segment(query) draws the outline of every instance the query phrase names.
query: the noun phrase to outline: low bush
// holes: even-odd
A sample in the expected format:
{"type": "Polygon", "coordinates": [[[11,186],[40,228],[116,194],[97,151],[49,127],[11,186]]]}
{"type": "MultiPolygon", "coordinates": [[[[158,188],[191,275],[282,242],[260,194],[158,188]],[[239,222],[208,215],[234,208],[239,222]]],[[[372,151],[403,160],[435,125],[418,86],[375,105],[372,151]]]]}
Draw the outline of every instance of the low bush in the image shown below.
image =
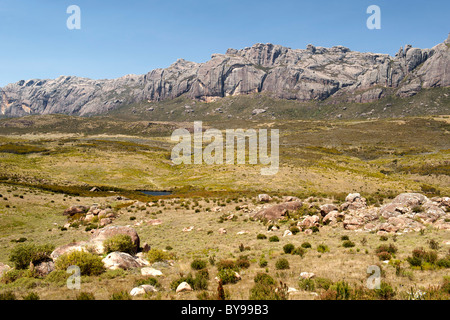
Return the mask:
{"type": "Polygon", "coordinates": [[[279,240],[278,236],[272,236],[269,238],[269,242],[279,242],[279,240]]]}
{"type": "Polygon", "coordinates": [[[7,292],[0,293],[0,300],[16,300],[16,298],[15,294],[11,291],[5,291],[7,292]]]}
{"type": "Polygon", "coordinates": [[[130,294],[126,291],[118,291],[120,292],[115,292],[110,296],[110,300],[132,300],[132,298],[130,294]]]}
{"type": "Polygon", "coordinates": [[[290,243],[285,245],[284,244],[283,249],[284,253],[289,254],[290,254],[294,251],[295,247],[293,244],[290,243]]]}
{"type": "Polygon", "coordinates": [[[116,252],[116,251],[120,252],[124,252],[132,255],[136,253],[136,247],[133,242],[130,236],[128,235],[122,234],[118,234],[106,239],[103,243],[104,249],[106,253],[116,252]]]}
{"type": "Polygon", "coordinates": [[[329,252],[329,249],[327,245],[321,244],[319,246],[318,244],[317,250],[320,254],[321,253],[329,252]]]}
{"type": "Polygon", "coordinates": [[[301,247],[298,247],[292,251],[292,254],[295,255],[300,255],[298,256],[303,257],[305,255],[306,251],[305,249],[301,247]]]}
{"type": "Polygon", "coordinates": [[[265,285],[275,285],[276,283],[275,281],[269,274],[265,273],[257,273],[255,277],[254,276],[254,281],[255,283],[259,283],[265,285]]]}
{"type": "Polygon", "coordinates": [[[275,268],[278,270],[285,270],[290,268],[288,259],[283,258],[281,258],[277,260],[275,264],[275,268]]]}
{"type": "Polygon", "coordinates": [[[191,262],[191,268],[194,270],[198,270],[205,269],[207,265],[207,263],[205,260],[197,259],[196,259],[191,262]]]}
{"type": "Polygon", "coordinates": [[[257,237],[258,240],[262,240],[267,239],[267,236],[263,234],[258,234],[257,237]]]}
{"type": "Polygon", "coordinates": [[[174,258],[173,254],[169,253],[159,249],[153,248],[148,251],[146,256],[148,261],[151,263],[163,261],[170,260],[174,258]]]}
{"type": "Polygon", "coordinates": [[[307,249],[307,248],[311,248],[312,247],[310,243],[308,242],[303,242],[301,245],[301,247],[307,249]]]}
{"type": "Polygon", "coordinates": [[[105,268],[101,258],[97,255],[82,251],[74,251],[61,255],[56,261],[55,266],[57,270],[66,270],[70,266],[78,266],[80,269],[81,275],[87,275],[89,276],[94,275],[98,275],[104,272],[105,268]]]}
{"type": "Polygon", "coordinates": [[[307,291],[315,291],[316,289],[316,285],[314,279],[302,279],[304,278],[300,279],[298,285],[300,289],[307,291]]]}
{"type": "Polygon", "coordinates": [[[226,269],[238,270],[237,269],[235,262],[231,260],[221,260],[216,264],[218,271],[220,271],[226,269]]]}
{"type": "Polygon", "coordinates": [[[236,261],[236,267],[240,268],[241,269],[246,269],[250,267],[250,261],[245,257],[241,257],[237,260],[236,261]]]}
{"type": "Polygon", "coordinates": [[[9,259],[14,265],[15,269],[25,269],[29,267],[30,263],[37,264],[43,261],[50,260],[50,255],[54,249],[54,245],[47,244],[45,245],[25,244],[21,244],[12,249],[9,259]]]}
{"type": "Polygon", "coordinates": [[[377,253],[377,256],[381,262],[382,261],[390,260],[392,257],[390,253],[385,251],[382,251],[377,253]]]}
{"type": "MultiPolygon", "coordinates": [[[[95,300],[95,297],[93,293],[87,292],[81,292],[76,296],[76,300],[95,300]]],[[[115,299],[113,300],[117,300],[119,299],[115,299]]],[[[121,298],[120,300],[122,300],[121,298]]]]}
{"type": "Polygon", "coordinates": [[[249,300],[288,300],[287,286],[282,284],[280,288],[274,285],[268,285],[260,283],[256,283],[250,290],[249,300]]]}
{"type": "Polygon", "coordinates": [[[221,282],[225,285],[226,284],[232,284],[237,282],[238,280],[238,279],[234,270],[230,269],[223,269],[218,272],[218,278],[223,281],[221,282]]]}
{"type": "Polygon", "coordinates": [[[27,294],[28,295],[23,296],[23,300],[40,300],[40,298],[38,294],[34,292],[31,292],[27,294]]]}
{"type": "Polygon", "coordinates": [[[350,248],[355,246],[355,243],[349,240],[347,240],[343,242],[342,245],[342,246],[346,248],[350,248]]]}

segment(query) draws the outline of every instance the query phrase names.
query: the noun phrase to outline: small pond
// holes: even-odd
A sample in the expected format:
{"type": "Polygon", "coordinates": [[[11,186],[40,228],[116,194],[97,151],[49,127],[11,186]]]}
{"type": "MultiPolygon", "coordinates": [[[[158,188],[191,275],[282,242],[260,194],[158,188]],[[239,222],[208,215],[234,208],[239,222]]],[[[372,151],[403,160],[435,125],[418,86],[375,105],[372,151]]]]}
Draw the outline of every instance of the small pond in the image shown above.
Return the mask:
{"type": "Polygon", "coordinates": [[[159,196],[170,195],[173,193],[170,191],[156,191],[144,190],[140,190],[138,191],[147,195],[154,196],[159,196]]]}

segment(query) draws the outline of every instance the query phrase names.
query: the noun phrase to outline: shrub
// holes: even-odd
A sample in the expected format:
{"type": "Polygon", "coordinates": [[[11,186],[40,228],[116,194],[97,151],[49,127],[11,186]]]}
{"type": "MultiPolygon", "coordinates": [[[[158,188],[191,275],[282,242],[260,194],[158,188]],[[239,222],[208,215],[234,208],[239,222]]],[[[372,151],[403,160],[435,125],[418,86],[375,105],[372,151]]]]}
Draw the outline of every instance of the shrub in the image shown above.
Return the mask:
{"type": "Polygon", "coordinates": [[[316,287],[315,286],[315,281],[312,279],[303,279],[303,278],[299,280],[299,284],[298,284],[300,289],[307,291],[315,291],[316,287]]]}
{"type": "Polygon", "coordinates": [[[295,235],[300,232],[300,229],[298,227],[294,226],[293,226],[289,229],[293,235],[295,235]]]}
{"type": "Polygon", "coordinates": [[[25,269],[29,267],[30,263],[37,264],[43,261],[50,260],[50,255],[54,249],[54,246],[49,244],[43,245],[38,246],[33,244],[21,244],[12,249],[9,259],[13,262],[16,269],[25,269]]]}
{"type": "Polygon", "coordinates": [[[223,284],[236,283],[238,280],[234,270],[230,269],[223,269],[218,272],[218,276],[221,281],[222,279],[222,282],[223,284]]]}
{"type": "Polygon", "coordinates": [[[136,247],[133,243],[132,238],[128,235],[122,234],[118,234],[106,239],[103,243],[104,249],[107,253],[116,252],[114,251],[124,252],[132,255],[136,253],[136,247]]]}
{"type": "Polygon", "coordinates": [[[149,277],[147,278],[141,279],[137,279],[135,282],[135,286],[137,287],[143,285],[151,285],[155,287],[159,287],[161,286],[158,280],[154,277],[149,277]]]}
{"type": "Polygon", "coordinates": [[[431,264],[431,265],[436,264],[437,260],[438,262],[438,257],[436,251],[430,250],[432,251],[427,251],[422,248],[417,248],[412,251],[412,256],[407,258],[407,260],[410,264],[411,266],[422,267],[425,262],[431,264]]]}
{"type": "Polygon", "coordinates": [[[349,240],[347,240],[343,242],[342,246],[346,248],[354,247],[355,245],[355,243],[349,240]]]}
{"type": "Polygon", "coordinates": [[[132,298],[130,294],[126,291],[122,291],[118,292],[115,292],[110,296],[110,300],[132,300],[132,298]]]}
{"type": "Polygon", "coordinates": [[[428,241],[429,245],[429,247],[433,250],[439,250],[440,246],[438,242],[439,241],[437,241],[433,239],[432,239],[428,241]]]}
{"type": "Polygon", "coordinates": [[[289,254],[290,254],[294,251],[295,247],[293,244],[290,243],[285,245],[284,244],[283,249],[284,253],[289,254]]]}
{"type": "Polygon", "coordinates": [[[313,233],[319,232],[320,231],[318,227],[317,226],[313,226],[309,229],[311,229],[313,233]]]}
{"type": "Polygon", "coordinates": [[[268,265],[268,261],[266,259],[262,258],[261,258],[259,262],[259,266],[262,268],[266,267],[268,265]]]}
{"type": "Polygon", "coordinates": [[[194,270],[198,270],[205,269],[207,265],[207,262],[204,260],[198,259],[194,259],[191,264],[191,268],[194,270]]]}
{"type": "Polygon", "coordinates": [[[81,275],[87,275],[89,276],[94,275],[98,275],[104,272],[105,270],[101,257],[97,256],[97,255],[82,251],[73,251],[60,256],[56,261],[55,266],[57,270],[67,270],[68,267],[74,265],[80,268],[81,275]]]}
{"type": "Polygon", "coordinates": [[[222,260],[217,263],[217,267],[218,271],[224,270],[225,269],[229,269],[236,270],[237,268],[234,261],[230,260],[222,260]]]}
{"type": "MultiPolygon", "coordinates": [[[[77,293],[76,300],[95,300],[95,296],[92,293],[88,292],[80,292],[78,295],[77,293]]],[[[116,300],[118,299],[113,299],[116,300]]]]}
{"type": "Polygon", "coordinates": [[[154,248],[153,248],[147,252],[147,260],[151,263],[162,261],[169,260],[173,258],[173,255],[162,250],[154,248]]]}
{"type": "Polygon", "coordinates": [[[40,300],[40,298],[38,294],[34,292],[31,292],[27,294],[28,295],[23,296],[23,300],[40,300]]]}
{"type": "Polygon", "coordinates": [[[272,236],[269,238],[269,242],[279,242],[279,240],[278,236],[272,236]]]}
{"type": "Polygon", "coordinates": [[[259,283],[255,283],[255,284],[250,291],[249,300],[288,300],[287,286],[276,287],[275,285],[267,285],[259,283]]]}
{"type": "Polygon", "coordinates": [[[450,256],[449,254],[446,258],[442,258],[437,261],[436,264],[438,266],[442,268],[450,268],[450,256]]]}
{"type": "Polygon", "coordinates": [[[318,277],[313,279],[317,287],[322,289],[327,290],[333,285],[333,283],[330,279],[318,277]]]}
{"type": "Polygon", "coordinates": [[[265,273],[257,273],[255,277],[254,276],[254,281],[255,283],[259,283],[265,285],[275,285],[276,283],[274,279],[269,275],[265,273]]]}
{"type": "Polygon", "coordinates": [[[2,282],[6,284],[12,283],[16,281],[16,280],[20,278],[24,275],[24,271],[22,270],[12,269],[4,273],[1,279],[2,282]]]}
{"type": "Polygon", "coordinates": [[[65,285],[67,280],[70,276],[65,270],[54,270],[46,276],[45,280],[49,282],[54,283],[60,286],[64,286],[65,285]]]}
{"type": "Polygon", "coordinates": [[[390,260],[391,258],[391,254],[389,252],[383,251],[378,253],[377,252],[377,257],[378,257],[380,261],[390,260]]]}
{"type": "Polygon", "coordinates": [[[187,276],[182,276],[179,278],[172,281],[170,285],[170,288],[175,291],[179,285],[183,282],[184,282],[188,283],[193,289],[194,283],[194,279],[192,275],[192,274],[189,273],[187,276]]]}
{"type": "Polygon", "coordinates": [[[395,295],[396,294],[393,288],[388,284],[384,282],[382,282],[381,281],[380,288],[375,290],[376,295],[381,299],[384,300],[391,300],[395,295]]]}
{"type": "Polygon", "coordinates": [[[284,258],[281,258],[276,261],[275,266],[277,270],[284,270],[289,269],[289,264],[288,260],[284,258]]]}
{"type": "Polygon", "coordinates": [[[258,234],[257,237],[258,240],[262,240],[267,239],[267,236],[263,234],[258,234]]]}
{"type": "Polygon", "coordinates": [[[7,292],[0,293],[0,300],[16,300],[16,298],[15,294],[11,291],[5,291],[7,292]]]}
{"type": "Polygon", "coordinates": [[[308,242],[303,242],[301,245],[301,247],[307,249],[307,248],[311,248],[312,247],[310,243],[308,242]]]}
{"type": "Polygon", "coordinates": [[[306,252],[306,250],[305,249],[301,247],[298,247],[292,251],[293,256],[294,255],[298,255],[302,257],[303,257],[306,252]]]}
{"type": "Polygon", "coordinates": [[[328,246],[324,245],[325,244],[320,244],[319,246],[318,244],[317,250],[320,254],[321,253],[329,252],[329,250],[328,246]]]}
{"type": "Polygon", "coordinates": [[[250,262],[247,258],[243,257],[240,257],[236,262],[236,266],[241,269],[246,269],[250,267],[250,262]]]}
{"type": "Polygon", "coordinates": [[[385,245],[381,245],[377,248],[375,252],[378,253],[383,252],[387,252],[391,254],[395,254],[398,250],[396,246],[392,244],[389,244],[389,246],[385,245]]]}
{"type": "Polygon", "coordinates": [[[346,235],[342,235],[344,236],[341,236],[341,241],[348,241],[349,239],[350,238],[346,235]]]}
{"type": "Polygon", "coordinates": [[[350,299],[351,291],[350,287],[348,283],[344,281],[340,281],[338,282],[332,286],[332,291],[333,289],[336,293],[336,300],[346,300],[350,299]]]}

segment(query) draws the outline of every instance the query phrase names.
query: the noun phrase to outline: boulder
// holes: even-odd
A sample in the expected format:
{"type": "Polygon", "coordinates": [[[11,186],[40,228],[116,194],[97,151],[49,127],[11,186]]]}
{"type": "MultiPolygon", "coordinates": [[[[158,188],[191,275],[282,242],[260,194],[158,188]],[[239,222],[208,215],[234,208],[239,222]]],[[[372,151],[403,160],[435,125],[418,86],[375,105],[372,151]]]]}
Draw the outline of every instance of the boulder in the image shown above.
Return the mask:
{"type": "Polygon", "coordinates": [[[64,211],[64,215],[72,216],[78,214],[84,214],[88,212],[90,208],[90,207],[87,206],[77,205],[76,206],[72,206],[64,211]]]}
{"type": "Polygon", "coordinates": [[[332,204],[324,204],[319,207],[321,215],[324,217],[329,213],[332,211],[338,211],[338,207],[336,205],[332,204]]]}
{"type": "Polygon", "coordinates": [[[274,221],[283,218],[288,212],[297,210],[298,209],[302,206],[302,202],[300,201],[290,201],[292,202],[287,202],[270,206],[261,210],[260,210],[253,215],[254,218],[261,219],[265,219],[274,221]]]}
{"type": "Polygon", "coordinates": [[[87,249],[89,242],[84,241],[82,242],[78,242],[72,243],[58,247],[52,252],[50,256],[53,260],[54,261],[59,257],[64,254],[67,253],[74,251],[88,251],[87,249]]]}
{"type": "Polygon", "coordinates": [[[145,276],[152,276],[156,277],[159,276],[163,276],[163,273],[161,271],[151,267],[145,267],[141,269],[141,274],[145,276]]]}
{"type": "Polygon", "coordinates": [[[359,229],[363,227],[364,223],[363,219],[359,217],[350,216],[346,216],[343,222],[343,225],[345,229],[350,230],[354,230],[359,229]]]}
{"type": "Polygon", "coordinates": [[[320,221],[320,217],[318,215],[315,215],[311,216],[306,216],[302,221],[298,223],[298,226],[304,228],[310,228],[314,226],[318,226],[320,221]]]}
{"type": "Polygon", "coordinates": [[[259,194],[258,197],[258,201],[261,202],[268,202],[272,200],[272,198],[267,194],[259,194]]]}
{"type": "Polygon", "coordinates": [[[45,261],[38,264],[34,266],[34,270],[40,277],[44,277],[50,273],[55,270],[55,266],[54,262],[50,260],[51,261],[45,261]]]}
{"type": "Polygon", "coordinates": [[[315,275],[314,273],[305,272],[301,272],[300,275],[301,278],[304,279],[310,279],[316,276],[315,275]]]}
{"type": "Polygon", "coordinates": [[[344,203],[340,206],[340,211],[349,210],[355,210],[362,209],[367,207],[366,203],[366,199],[362,197],[359,193],[350,193],[352,194],[348,194],[346,198],[344,203]]]}
{"type": "Polygon", "coordinates": [[[194,226],[189,226],[191,227],[187,227],[183,228],[183,232],[191,232],[194,228],[194,226]]]}
{"type": "Polygon", "coordinates": [[[11,267],[8,265],[1,263],[0,264],[0,278],[2,277],[4,273],[9,272],[7,271],[11,270],[11,267]]]}
{"type": "Polygon", "coordinates": [[[293,235],[291,231],[289,230],[285,230],[284,234],[283,232],[283,237],[290,236],[292,236],[293,235]]]}
{"type": "Polygon", "coordinates": [[[283,196],[283,201],[286,202],[300,201],[301,200],[297,197],[293,196],[285,196],[284,198],[283,196]]]}
{"type": "Polygon", "coordinates": [[[102,260],[104,264],[105,268],[112,270],[120,269],[129,270],[127,269],[139,268],[143,266],[134,258],[134,257],[127,253],[121,252],[113,252],[109,254],[102,260]]]}
{"type": "Polygon", "coordinates": [[[146,221],[148,225],[149,225],[153,226],[162,224],[162,220],[158,219],[153,219],[146,221]]]}
{"type": "Polygon", "coordinates": [[[176,290],[176,293],[178,293],[192,291],[192,289],[190,285],[186,282],[183,282],[179,284],[176,290]]]}
{"type": "Polygon", "coordinates": [[[129,226],[109,226],[104,228],[100,229],[94,231],[89,242],[97,253],[100,254],[104,253],[103,241],[115,235],[122,234],[130,236],[133,243],[135,247],[136,252],[138,251],[140,244],[140,239],[135,229],[129,226]]]}
{"type": "Polygon", "coordinates": [[[141,285],[141,286],[133,288],[130,292],[130,295],[133,296],[143,295],[147,293],[153,292],[157,292],[157,290],[154,286],[150,285],[141,285]]]}
{"type": "Polygon", "coordinates": [[[221,228],[218,230],[219,234],[226,234],[227,232],[228,231],[224,228],[221,228]]]}
{"type": "Polygon", "coordinates": [[[335,224],[341,219],[342,219],[346,216],[345,215],[344,213],[341,213],[335,210],[334,210],[330,212],[329,212],[322,220],[324,224],[334,225],[335,224]]]}
{"type": "Polygon", "coordinates": [[[112,223],[112,219],[108,218],[103,218],[101,219],[100,219],[99,223],[101,227],[103,227],[107,225],[112,223]]]}

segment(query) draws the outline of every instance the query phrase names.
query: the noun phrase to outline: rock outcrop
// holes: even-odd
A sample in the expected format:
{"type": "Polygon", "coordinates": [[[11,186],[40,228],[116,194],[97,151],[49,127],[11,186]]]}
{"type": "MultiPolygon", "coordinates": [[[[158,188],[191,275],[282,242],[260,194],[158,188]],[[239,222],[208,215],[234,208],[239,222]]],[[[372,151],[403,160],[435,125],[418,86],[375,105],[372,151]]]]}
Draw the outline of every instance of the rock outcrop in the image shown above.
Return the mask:
{"type": "Polygon", "coordinates": [[[273,221],[281,219],[290,211],[294,211],[298,209],[302,206],[302,202],[300,201],[288,201],[290,202],[286,202],[274,205],[269,206],[260,210],[254,214],[253,213],[253,218],[260,219],[265,219],[273,221]]]}
{"type": "MultiPolygon", "coordinates": [[[[0,116],[22,116],[30,114],[47,114],[60,113],[78,115],[101,114],[125,105],[150,101],[159,101],[184,96],[188,98],[209,102],[223,97],[264,92],[276,98],[305,101],[314,100],[324,100],[334,95],[344,101],[368,102],[383,98],[393,88],[396,95],[403,97],[414,95],[423,88],[444,87],[450,86],[450,46],[448,38],[444,43],[439,44],[430,49],[420,49],[407,45],[399,50],[395,57],[384,54],[354,52],[343,46],[327,48],[310,45],[305,49],[294,49],[272,44],[257,44],[240,50],[230,49],[224,54],[213,54],[210,60],[204,63],[191,62],[180,59],[166,69],[156,69],[144,75],[127,75],[117,79],[107,80],[95,80],[64,75],[52,80],[31,79],[10,84],[0,89],[0,116]]],[[[259,109],[255,114],[264,112],[259,109]]]]}

